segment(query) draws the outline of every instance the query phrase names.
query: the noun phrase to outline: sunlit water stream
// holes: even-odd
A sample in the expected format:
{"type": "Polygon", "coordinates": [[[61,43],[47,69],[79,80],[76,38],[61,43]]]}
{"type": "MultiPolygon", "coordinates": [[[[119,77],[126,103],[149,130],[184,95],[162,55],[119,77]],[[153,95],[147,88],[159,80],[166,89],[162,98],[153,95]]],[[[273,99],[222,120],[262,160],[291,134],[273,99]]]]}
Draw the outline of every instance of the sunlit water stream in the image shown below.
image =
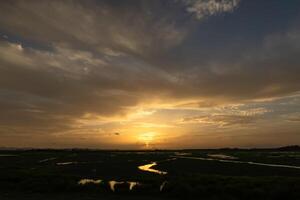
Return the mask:
{"type": "Polygon", "coordinates": [[[152,162],[152,163],[144,165],[138,166],[138,167],[140,170],[149,172],[156,173],[162,175],[164,175],[168,173],[166,172],[154,169],[152,169],[152,167],[157,165],[157,164],[156,162],[152,162]]]}
{"type": "MultiPolygon", "coordinates": [[[[129,191],[133,190],[133,188],[141,184],[139,182],[129,181],[120,181],[110,180],[112,181],[108,181],[108,184],[111,190],[112,191],[114,192],[116,188],[115,187],[116,185],[120,185],[124,184],[129,186],[128,187],[129,191]]],[[[78,185],[82,185],[85,186],[83,185],[93,184],[98,185],[104,182],[102,181],[104,180],[98,179],[82,179],[78,181],[78,185]]]]}
{"type": "MultiPolygon", "coordinates": [[[[171,156],[170,158],[160,162],[165,162],[177,159],[192,159],[196,160],[215,161],[227,163],[245,164],[256,165],[272,167],[278,167],[285,168],[300,169],[300,166],[283,165],[279,164],[270,164],[262,163],[247,161],[239,161],[237,157],[230,156],[222,154],[207,154],[208,157],[197,157],[187,156],[191,154],[175,154],[175,156],[171,156]]],[[[107,183],[111,191],[115,192],[116,190],[116,186],[120,185],[120,187],[124,188],[128,188],[129,191],[133,190],[136,186],[143,185],[142,183],[133,181],[119,181],[111,180],[107,182],[107,183]]],[[[144,171],[153,173],[161,175],[165,175],[169,172],[157,170],[152,168],[157,165],[157,162],[151,162],[151,163],[143,165],[138,166],[138,169],[144,171]]],[[[79,185],[94,184],[99,185],[105,182],[102,181],[104,180],[96,179],[81,179],[78,183],[79,185]]],[[[158,189],[162,192],[168,183],[167,181],[163,181],[158,189]]],[[[57,163],[57,165],[79,164],[75,162],[65,162],[63,163],[57,163]]],[[[45,162],[47,159],[43,160],[41,162],[45,162]]],[[[51,161],[54,158],[50,158],[51,161]]]]}
{"type": "Polygon", "coordinates": [[[98,180],[90,179],[82,179],[79,181],[78,182],[79,185],[94,184],[100,184],[102,181],[103,180],[97,179],[98,180]]]}
{"type": "Polygon", "coordinates": [[[191,159],[198,160],[215,161],[230,163],[243,164],[257,165],[261,166],[278,167],[285,168],[300,169],[300,166],[283,165],[281,164],[272,164],[262,163],[247,161],[239,161],[231,159],[226,159],[208,158],[200,157],[182,156],[173,156],[176,158],[191,159]]]}

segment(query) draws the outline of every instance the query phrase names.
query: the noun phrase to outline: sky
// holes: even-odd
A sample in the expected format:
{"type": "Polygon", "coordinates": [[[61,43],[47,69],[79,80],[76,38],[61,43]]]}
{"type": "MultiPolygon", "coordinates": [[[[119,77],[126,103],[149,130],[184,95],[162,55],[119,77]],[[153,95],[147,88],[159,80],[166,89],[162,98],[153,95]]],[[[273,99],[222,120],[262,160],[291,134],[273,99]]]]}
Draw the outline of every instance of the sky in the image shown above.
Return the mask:
{"type": "Polygon", "coordinates": [[[126,0],[119,1],[115,0],[62,1],[53,0],[14,0],[0,2],[0,147],[62,148],[137,149],[172,149],[195,148],[246,147],[274,147],[300,143],[300,1],[296,0],[126,0]]]}

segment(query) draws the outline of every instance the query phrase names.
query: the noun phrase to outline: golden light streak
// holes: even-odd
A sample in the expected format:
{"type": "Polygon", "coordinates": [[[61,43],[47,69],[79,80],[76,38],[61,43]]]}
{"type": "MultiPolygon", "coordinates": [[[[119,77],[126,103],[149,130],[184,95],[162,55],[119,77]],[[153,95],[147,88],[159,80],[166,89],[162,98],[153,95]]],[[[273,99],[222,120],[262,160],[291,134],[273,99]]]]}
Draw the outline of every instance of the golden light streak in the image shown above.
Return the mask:
{"type": "Polygon", "coordinates": [[[155,132],[144,132],[146,133],[142,133],[138,136],[138,140],[143,143],[144,143],[146,148],[148,148],[152,145],[150,144],[155,141],[155,136],[158,134],[155,132]]]}

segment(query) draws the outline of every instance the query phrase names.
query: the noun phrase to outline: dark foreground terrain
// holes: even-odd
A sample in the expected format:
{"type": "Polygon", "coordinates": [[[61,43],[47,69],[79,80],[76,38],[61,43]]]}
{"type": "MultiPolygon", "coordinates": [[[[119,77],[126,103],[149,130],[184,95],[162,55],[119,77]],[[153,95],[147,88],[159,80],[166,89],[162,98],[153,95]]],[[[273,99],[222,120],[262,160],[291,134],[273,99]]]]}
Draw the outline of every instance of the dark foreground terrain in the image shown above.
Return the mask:
{"type": "Polygon", "coordinates": [[[213,150],[152,151],[103,151],[81,150],[4,150],[0,151],[0,200],[20,199],[24,200],[39,199],[75,199],[97,199],[222,199],[300,199],[300,151],[296,148],[284,148],[282,149],[248,150],[231,149],[213,150]]]}

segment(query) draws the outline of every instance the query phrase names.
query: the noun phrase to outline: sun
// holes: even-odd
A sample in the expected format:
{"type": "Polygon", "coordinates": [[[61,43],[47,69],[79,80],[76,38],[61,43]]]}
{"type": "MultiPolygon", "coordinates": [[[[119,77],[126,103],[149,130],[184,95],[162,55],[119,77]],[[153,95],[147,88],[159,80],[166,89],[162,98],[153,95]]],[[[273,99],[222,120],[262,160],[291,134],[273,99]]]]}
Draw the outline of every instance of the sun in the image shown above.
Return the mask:
{"type": "Polygon", "coordinates": [[[155,137],[156,133],[154,132],[145,132],[140,134],[139,135],[138,140],[143,143],[144,143],[146,148],[148,148],[152,145],[151,144],[155,139],[155,137]]]}

